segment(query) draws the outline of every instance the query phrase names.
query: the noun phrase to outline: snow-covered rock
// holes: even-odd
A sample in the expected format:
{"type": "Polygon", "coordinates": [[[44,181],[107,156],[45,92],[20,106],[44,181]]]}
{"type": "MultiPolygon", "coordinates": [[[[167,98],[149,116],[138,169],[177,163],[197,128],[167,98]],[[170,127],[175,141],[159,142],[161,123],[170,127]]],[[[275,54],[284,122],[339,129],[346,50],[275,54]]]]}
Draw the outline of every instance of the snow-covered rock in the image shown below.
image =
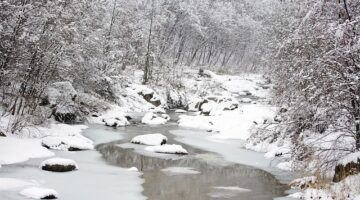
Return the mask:
{"type": "Polygon", "coordinates": [[[187,111],[186,110],[178,109],[174,111],[176,112],[174,113],[186,113],[187,111]]]}
{"type": "Polygon", "coordinates": [[[93,142],[90,140],[82,136],[50,136],[43,138],[42,143],[43,146],[49,149],[62,150],[75,151],[86,150],[90,150],[94,148],[93,146],[93,142]]]}
{"type": "Polygon", "coordinates": [[[159,133],[157,133],[153,134],[139,135],[135,137],[131,140],[131,143],[137,144],[150,145],[154,146],[166,144],[167,140],[167,137],[159,133]]]}
{"type": "Polygon", "coordinates": [[[250,103],[253,101],[249,98],[242,98],[241,101],[243,103],[250,103]]]}
{"type": "Polygon", "coordinates": [[[132,167],[127,170],[129,171],[138,172],[139,171],[138,168],[134,167],[132,167]]]}
{"type": "Polygon", "coordinates": [[[164,124],[168,121],[170,120],[170,119],[169,115],[165,114],[160,114],[160,115],[150,112],[148,113],[146,113],[144,117],[143,117],[141,122],[145,124],[153,125],[157,125],[164,124]]]}
{"type": "Polygon", "coordinates": [[[164,144],[166,145],[154,146],[150,146],[145,148],[146,151],[149,151],[159,153],[176,154],[188,154],[188,153],[181,145],[171,144],[164,144]]]}
{"type": "Polygon", "coordinates": [[[289,185],[294,188],[301,188],[299,189],[309,188],[313,186],[317,183],[317,178],[314,176],[308,176],[310,177],[305,177],[296,179],[291,182],[290,183],[289,185]]]}
{"type": "Polygon", "coordinates": [[[29,187],[29,188],[24,189],[20,191],[20,194],[27,198],[38,199],[57,199],[59,196],[57,192],[55,190],[46,188],[33,187],[29,187]]]}
{"type": "Polygon", "coordinates": [[[230,110],[234,110],[238,108],[238,102],[233,98],[229,96],[209,96],[203,99],[195,98],[188,104],[188,110],[193,112],[196,111],[201,111],[202,114],[207,115],[215,115],[220,114],[224,111],[230,110]]]}
{"type": "Polygon", "coordinates": [[[109,118],[105,118],[102,120],[105,124],[106,126],[115,127],[123,127],[131,124],[129,122],[125,116],[123,116],[121,117],[109,118]]]}
{"type": "Polygon", "coordinates": [[[47,160],[46,160],[41,163],[40,168],[43,170],[55,172],[66,172],[76,170],[78,169],[78,167],[75,161],[70,159],[60,158],[52,158],[47,160]]]}

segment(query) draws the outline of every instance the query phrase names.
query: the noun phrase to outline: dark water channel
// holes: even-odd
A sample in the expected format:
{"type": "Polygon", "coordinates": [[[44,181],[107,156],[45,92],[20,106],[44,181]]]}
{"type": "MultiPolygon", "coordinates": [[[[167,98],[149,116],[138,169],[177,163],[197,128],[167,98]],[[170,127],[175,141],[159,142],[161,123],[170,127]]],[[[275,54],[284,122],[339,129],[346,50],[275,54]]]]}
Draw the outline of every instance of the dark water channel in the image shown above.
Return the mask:
{"type": "Polygon", "coordinates": [[[129,143],[132,138],[137,135],[155,133],[161,133],[167,136],[170,144],[179,144],[168,131],[180,128],[176,124],[172,123],[166,125],[156,126],[139,125],[113,130],[123,134],[125,138],[121,140],[98,145],[96,148],[110,164],[122,167],[136,167],[143,172],[143,177],[145,181],[143,185],[144,190],[143,193],[149,200],[203,200],[207,199],[254,200],[269,200],[275,197],[285,196],[285,191],[288,187],[282,184],[271,174],[262,170],[243,165],[229,163],[225,161],[215,153],[209,152],[194,148],[185,144],[181,144],[190,154],[182,157],[176,155],[165,157],[156,157],[146,154],[142,154],[131,148],[124,148],[119,146],[119,144],[129,143]],[[201,173],[195,174],[190,174],[170,175],[163,172],[162,169],[171,167],[183,167],[190,168],[201,173]],[[248,190],[240,189],[243,188],[248,190]]]}

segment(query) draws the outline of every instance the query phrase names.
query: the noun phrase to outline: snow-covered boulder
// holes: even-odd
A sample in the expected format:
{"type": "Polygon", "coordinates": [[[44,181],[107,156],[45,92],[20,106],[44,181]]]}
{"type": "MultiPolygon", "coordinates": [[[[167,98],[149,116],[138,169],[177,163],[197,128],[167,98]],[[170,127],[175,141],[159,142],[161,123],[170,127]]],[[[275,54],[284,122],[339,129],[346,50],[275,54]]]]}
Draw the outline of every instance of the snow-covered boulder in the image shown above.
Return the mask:
{"type": "Polygon", "coordinates": [[[146,87],[147,86],[136,86],[139,87],[135,89],[139,90],[138,93],[138,94],[142,96],[144,99],[146,101],[157,107],[161,105],[161,100],[159,96],[151,89],[146,87]]]}
{"type": "Polygon", "coordinates": [[[241,103],[250,103],[253,101],[249,98],[243,98],[239,101],[241,101],[241,103]]]}
{"type": "Polygon", "coordinates": [[[335,173],[333,179],[334,182],[339,182],[349,176],[352,175],[360,173],[360,152],[354,152],[356,153],[351,153],[345,156],[345,157],[338,161],[338,163],[335,168],[335,173]]]}
{"type": "Polygon", "coordinates": [[[144,124],[155,125],[165,124],[166,122],[170,120],[170,119],[169,115],[165,114],[163,114],[159,115],[151,112],[147,113],[146,113],[144,117],[143,117],[141,122],[144,124]]]}
{"type": "Polygon", "coordinates": [[[49,136],[42,139],[42,145],[45,147],[49,149],[74,151],[89,150],[93,149],[93,142],[90,140],[84,137],[79,135],[80,136],[49,136]]]}
{"type": "Polygon", "coordinates": [[[131,143],[138,144],[149,145],[154,146],[166,144],[167,140],[168,140],[167,137],[161,134],[157,133],[153,134],[139,135],[135,137],[131,140],[131,143]]]}
{"type": "Polygon", "coordinates": [[[157,114],[166,114],[166,110],[164,108],[160,107],[153,107],[155,108],[151,108],[150,111],[157,114]]]}
{"type": "Polygon", "coordinates": [[[207,98],[201,99],[196,98],[190,101],[187,107],[188,110],[193,112],[200,111],[202,114],[207,115],[214,115],[222,113],[224,111],[237,109],[239,104],[236,100],[231,97],[225,96],[208,96],[207,98]]]}
{"type": "Polygon", "coordinates": [[[128,168],[128,171],[137,172],[139,171],[138,168],[134,167],[130,167],[132,168],[128,168]]]}
{"type": "Polygon", "coordinates": [[[186,113],[187,111],[186,110],[178,109],[174,111],[176,112],[174,113],[186,113]]]}
{"type": "Polygon", "coordinates": [[[46,188],[33,187],[29,187],[29,188],[24,189],[20,191],[20,194],[27,198],[38,199],[57,199],[59,196],[57,192],[55,190],[46,188]]]}
{"type": "Polygon", "coordinates": [[[103,117],[102,122],[104,122],[105,126],[116,127],[123,127],[129,125],[130,125],[130,124],[126,117],[124,116],[120,117],[108,118],[104,118],[103,117]]]}
{"type": "Polygon", "coordinates": [[[78,169],[78,167],[75,161],[70,159],[58,158],[52,158],[47,160],[46,160],[41,163],[40,168],[43,170],[55,172],[64,172],[73,171],[78,169]]]}
{"type": "Polygon", "coordinates": [[[317,182],[317,178],[314,176],[308,176],[310,177],[305,177],[296,179],[291,182],[290,183],[289,185],[293,188],[297,188],[302,189],[314,187],[317,182]]]}
{"type": "Polygon", "coordinates": [[[45,97],[42,101],[40,105],[44,106],[49,105],[52,109],[52,113],[56,121],[64,123],[72,124],[80,120],[79,117],[77,106],[74,103],[77,96],[77,92],[76,91],[70,82],[67,81],[63,82],[57,82],[52,84],[47,88],[45,97]]]}
{"type": "Polygon", "coordinates": [[[149,151],[158,153],[175,154],[188,154],[188,153],[181,145],[171,144],[164,144],[166,145],[154,146],[150,146],[145,148],[146,151],[149,151]]]}

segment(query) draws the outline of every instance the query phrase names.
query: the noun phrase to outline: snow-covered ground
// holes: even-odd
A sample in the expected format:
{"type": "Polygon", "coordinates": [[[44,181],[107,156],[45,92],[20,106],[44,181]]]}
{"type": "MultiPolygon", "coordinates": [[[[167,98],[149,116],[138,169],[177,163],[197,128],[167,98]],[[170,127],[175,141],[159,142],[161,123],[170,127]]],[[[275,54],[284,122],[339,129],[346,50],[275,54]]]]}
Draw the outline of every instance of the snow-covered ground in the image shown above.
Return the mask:
{"type": "MultiPolygon", "coordinates": [[[[119,196],[126,199],[146,199],[141,193],[143,180],[139,177],[141,173],[135,171],[108,165],[102,158],[100,154],[93,150],[77,152],[63,151],[50,151],[41,145],[41,139],[23,139],[12,137],[0,138],[0,142],[5,144],[0,146],[0,153],[0,159],[4,164],[0,170],[0,199],[23,199],[22,196],[31,197],[36,197],[50,191],[42,188],[50,188],[56,190],[60,199],[92,199],[96,200],[101,198],[108,199],[118,199],[119,196]],[[79,170],[65,173],[59,173],[44,171],[39,168],[44,159],[39,157],[55,156],[68,159],[50,159],[45,163],[57,163],[68,164],[74,161],[79,166],[79,170]],[[38,158],[34,159],[28,160],[31,158],[38,158]],[[25,146],[28,149],[24,150],[25,146]],[[71,179],[71,184],[68,183],[71,179]]],[[[81,133],[83,126],[54,125],[49,129],[41,129],[41,131],[46,130],[46,135],[52,134],[57,135],[61,132],[61,134],[74,135],[84,137],[81,133]],[[51,128],[56,127],[56,130],[51,128]]],[[[115,136],[113,132],[108,134],[103,130],[100,137],[96,131],[85,132],[84,135],[94,140],[96,144],[106,141],[123,138],[119,135],[115,136]]]]}

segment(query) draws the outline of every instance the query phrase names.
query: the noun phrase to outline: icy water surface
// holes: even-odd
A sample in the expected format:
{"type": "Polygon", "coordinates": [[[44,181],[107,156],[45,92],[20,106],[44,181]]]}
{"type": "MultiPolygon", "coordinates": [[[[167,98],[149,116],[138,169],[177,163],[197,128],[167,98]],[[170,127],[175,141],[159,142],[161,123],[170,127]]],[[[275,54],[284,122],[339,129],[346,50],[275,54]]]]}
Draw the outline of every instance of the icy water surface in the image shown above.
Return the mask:
{"type": "MultiPolygon", "coordinates": [[[[168,131],[180,128],[173,124],[158,126],[149,126],[143,125],[121,128],[113,131],[121,133],[124,139],[103,144],[98,145],[96,148],[110,164],[122,167],[136,167],[143,172],[143,177],[145,181],[143,185],[144,190],[142,194],[150,200],[203,200],[207,199],[254,200],[269,200],[275,197],[285,196],[285,191],[288,187],[282,184],[271,174],[262,170],[247,166],[226,162],[217,154],[197,149],[187,145],[177,142],[168,131]],[[133,145],[128,143],[133,136],[149,133],[161,133],[167,136],[170,144],[181,144],[189,153],[189,155],[184,156],[150,153],[146,153],[143,149],[144,145],[133,145]]],[[[95,131],[99,127],[93,127],[88,130],[95,131]]]]}

